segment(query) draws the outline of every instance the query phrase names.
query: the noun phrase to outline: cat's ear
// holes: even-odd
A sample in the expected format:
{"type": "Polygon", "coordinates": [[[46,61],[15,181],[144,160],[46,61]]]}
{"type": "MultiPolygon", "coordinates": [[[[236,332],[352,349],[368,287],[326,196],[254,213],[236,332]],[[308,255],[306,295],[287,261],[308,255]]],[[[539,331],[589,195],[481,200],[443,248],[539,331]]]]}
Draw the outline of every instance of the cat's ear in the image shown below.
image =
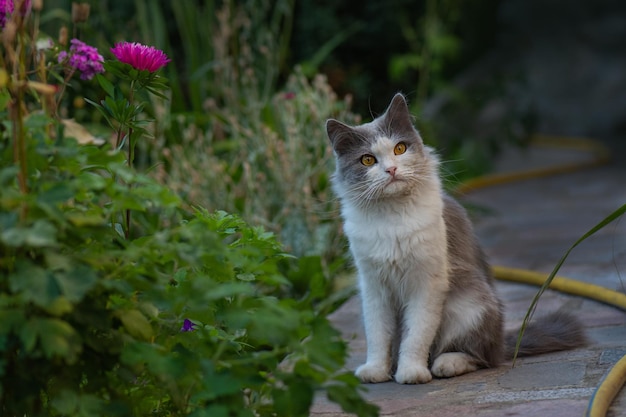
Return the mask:
{"type": "Polygon", "coordinates": [[[393,132],[404,133],[415,133],[416,131],[413,124],[413,120],[409,110],[407,102],[403,94],[397,93],[393,98],[384,115],[385,126],[388,126],[393,132]]]}
{"type": "Polygon", "coordinates": [[[343,154],[358,145],[361,140],[359,134],[351,127],[334,119],[329,119],[326,123],[327,134],[334,150],[338,154],[343,154]]]}

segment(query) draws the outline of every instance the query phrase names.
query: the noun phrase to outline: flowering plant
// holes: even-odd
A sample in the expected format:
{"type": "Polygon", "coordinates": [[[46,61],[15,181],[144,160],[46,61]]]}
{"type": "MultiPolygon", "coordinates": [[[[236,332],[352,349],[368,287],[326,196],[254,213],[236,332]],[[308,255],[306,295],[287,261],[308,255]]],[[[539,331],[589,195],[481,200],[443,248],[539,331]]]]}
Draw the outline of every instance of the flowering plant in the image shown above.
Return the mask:
{"type": "Polygon", "coordinates": [[[14,7],[13,0],[0,0],[0,29],[3,29],[14,10],[14,7]]]}
{"type": "MultiPolygon", "coordinates": [[[[136,146],[138,139],[148,134],[145,127],[150,120],[142,118],[145,102],[136,102],[138,93],[144,90],[161,98],[166,98],[163,92],[167,89],[166,79],[160,76],[157,71],[169,62],[167,56],[161,51],[156,48],[135,43],[124,42],[116,45],[111,51],[118,61],[107,61],[103,65],[107,72],[116,76],[130,84],[127,97],[119,84],[114,84],[101,74],[97,74],[97,80],[107,96],[98,102],[87,99],[85,100],[96,107],[115,131],[115,149],[122,150],[125,146],[127,150],[127,166],[132,167],[134,162],[136,146]]],[[[131,210],[126,210],[123,226],[121,231],[126,238],[130,236],[131,218],[131,210]]]]}
{"type": "Polygon", "coordinates": [[[111,51],[120,62],[128,64],[137,70],[142,71],[148,71],[149,73],[153,73],[165,66],[170,60],[164,52],[153,47],[144,45],[137,43],[122,42],[115,45],[115,47],[111,48],[111,51]]]}
{"type": "Polygon", "coordinates": [[[98,52],[96,48],[92,47],[77,39],[72,39],[69,52],[61,51],[58,56],[58,62],[67,64],[71,68],[70,77],[74,70],[81,71],[80,79],[85,80],[91,80],[96,74],[104,72],[104,68],[102,64],[104,60],[102,56],[98,52]]]}
{"type": "Polygon", "coordinates": [[[146,133],[143,127],[147,120],[140,120],[136,117],[143,112],[144,102],[135,103],[136,96],[139,91],[145,90],[162,98],[167,98],[163,93],[167,88],[167,80],[156,72],[170,61],[163,52],[155,48],[135,43],[122,43],[111,49],[118,61],[108,61],[103,64],[106,71],[130,83],[129,93],[126,98],[119,85],[115,85],[102,75],[98,75],[97,79],[106,94],[105,98],[98,103],[90,100],[86,100],[97,108],[116,132],[116,148],[120,149],[128,140],[129,144],[129,151],[128,164],[132,166],[134,146],[138,137],[146,133]]]}
{"type": "MultiPolygon", "coordinates": [[[[75,41],[61,58],[67,76],[50,75],[60,67],[58,57],[35,49],[33,37],[42,1],[16,0],[0,42],[0,175],[0,416],[173,416],[307,416],[316,391],[323,391],[347,411],[370,417],[376,411],[358,396],[359,381],[343,370],[346,345],[325,316],[341,298],[320,290],[328,281],[319,262],[298,262],[285,253],[273,234],[245,223],[239,216],[199,209],[191,213],[169,188],[132,168],[133,148],[140,136],[147,134],[141,101],[143,89],[164,97],[165,81],[157,74],[167,58],[148,47],[121,48],[130,54],[102,64],[105,74],[98,71],[99,54],[75,41]],[[117,133],[117,150],[127,147],[129,154],[91,145],[79,145],[58,118],[64,109],[54,107],[63,91],[48,83],[51,78],[65,85],[78,72],[93,75],[104,91],[104,99],[92,102],[117,133]],[[123,231],[111,220],[132,209],[135,228],[131,235],[129,214],[123,231]]],[[[66,47],[68,42],[58,42],[51,54],[66,47]]],[[[84,5],[72,4],[85,20],[84,5]]]]}

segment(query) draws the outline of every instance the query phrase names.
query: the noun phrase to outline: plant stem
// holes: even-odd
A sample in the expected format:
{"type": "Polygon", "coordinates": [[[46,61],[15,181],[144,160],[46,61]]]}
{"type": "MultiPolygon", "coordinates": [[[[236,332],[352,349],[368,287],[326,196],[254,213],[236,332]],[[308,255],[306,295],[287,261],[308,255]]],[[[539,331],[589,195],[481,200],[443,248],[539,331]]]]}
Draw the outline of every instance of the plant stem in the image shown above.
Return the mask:
{"type": "Polygon", "coordinates": [[[57,99],[55,105],[55,113],[56,115],[56,110],[59,108],[67,86],[68,85],[70,80],[76,71],[73,67],[71,70],[66,76],[63,83],[61,84],[61,88],[57,96],[57,99]]]}
{"type": "MultiPolygon", "coordinates": [[[[127,163],[128,167],[132,169],[133,165],[134,153],[135,142],[133,138],[133,129],[132,127],[134,120],[133,118],[128,125],[128,130],[127,134],[128,140],[128,152],[127,163]]],[[[126,224],[125,231],[126,237],[128,240],[130,235],[131,219],[131,210],[127,208],[125,215],[125,220],[126,224]]],[[[129,105],[132,106],[134,96],[135,84],[135,80],[132,80],[130,86],[129,101],[129,105]]],[[[133,187],[130,183],[128,186],[129,190],[133,187]]]]}
{"type": "Polygon", "coordinates": [[[23,125],[23,119],[24,115],[23,110],[23,87],[19,86],[17,88],[17,97],[13,100],[12,113],[13,134],[14,152],[14,160],[19,165],[18,182],[22,194],[27,194],[28,190],[26,178],[27,178],[26,149],[23,125]]]}
{"type": "MultiPolygon", "coordinates": [[[[26,48],[23,46],[24,38],[23,27],[19,27],[21,32],[18,36],[17,53],[17,59],[14,65],[15,82],[14,86],[11,117],[12,116],[14,152],[14,161],[19,165],[18,178],[18,182],[21,193],[25,195],[28,194],[27,173],[26,148],[26,142],[24,126],[25,109],[24,98],[24,93],[26,86],[27,79],[25,63],[26,48]]],[[[20,215],[23,221],[27,213],[27,206],[23,204],[20,215]]]]}
{"type": "MultiPolygon", "coordinates": [[[[134,151],[134,146],[132,136],[132,128],[129,128],[127,135],[128,135],[128,153],[127,164],[131,169],[133,165],[134,151]]],[[[130,235],[131,214],[131,210],[127,208],[125,215],[126,226],[125,228],[126,238],[128,239],[130,235]]],[[[128,186],[129,190],[133,187],[130,183],[128,186]]]]}

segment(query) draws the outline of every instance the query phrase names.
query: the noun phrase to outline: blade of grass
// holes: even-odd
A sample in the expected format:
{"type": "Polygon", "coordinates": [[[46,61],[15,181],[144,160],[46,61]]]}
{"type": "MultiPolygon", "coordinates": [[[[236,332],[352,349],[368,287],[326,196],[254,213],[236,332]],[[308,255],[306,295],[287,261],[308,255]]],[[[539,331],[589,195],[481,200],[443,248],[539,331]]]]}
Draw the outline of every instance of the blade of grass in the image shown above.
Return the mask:
{"type": "Polygon", "coordinates": [[[626,212],[626,203],[613,212],[587,232],[572,245],[560,259],[539,290],[533,299],[524,319],[516,341],[516,346],[513,359],[513,366],[514,366],[521,343],[523,335],[535,311],[539,299],[548,287],[567,258],[572,250],[585,240],[621,216],[626,212]]]}

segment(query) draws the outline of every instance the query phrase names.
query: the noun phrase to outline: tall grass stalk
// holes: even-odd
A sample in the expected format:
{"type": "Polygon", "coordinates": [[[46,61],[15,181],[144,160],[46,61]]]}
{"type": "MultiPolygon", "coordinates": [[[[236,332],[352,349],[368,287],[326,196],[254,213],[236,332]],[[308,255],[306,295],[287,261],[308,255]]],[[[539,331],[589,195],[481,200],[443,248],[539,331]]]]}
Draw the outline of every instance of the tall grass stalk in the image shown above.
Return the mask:
{"type": "Polygon", "coordinates": [[[601,221],[576,241],[565,253],[558,262],[541,287],[533,299],[529,308],[525,316],[517,339],[513,363],[514,365],[523,335],[535,311],[537,303],[538,303],[541,296],[550,285],[552,281],[569,255],[572,250],[588,238],[603,228],[626,213],[626,204],[624,204],[601,221]]]}
{"type": "Polygon", "coordinates": [[[134,4],[137,11],[139,31],[144,42],[154,44],[174,58],[174,65],[164,73],[172,86],[173,96],[172,108],[174,112],[190,112],[198,116],[206,111],[207,100],[214,100],[228,104],[239,104],[239,100],[247,100],[249,94],[268,99],[276,89],[279,75],[289,53],[288,47],[293,23],[294,0],[206,1],[199,5],[195,2],[135,0],[134,4]],[[176,34],[176,39],[167,38],[172,33],[176,34]],[[249,83],[250,75],[254,78],[253,83],[249,83]],[[255,91],[250,88],[254,83],[255,91]]]}

